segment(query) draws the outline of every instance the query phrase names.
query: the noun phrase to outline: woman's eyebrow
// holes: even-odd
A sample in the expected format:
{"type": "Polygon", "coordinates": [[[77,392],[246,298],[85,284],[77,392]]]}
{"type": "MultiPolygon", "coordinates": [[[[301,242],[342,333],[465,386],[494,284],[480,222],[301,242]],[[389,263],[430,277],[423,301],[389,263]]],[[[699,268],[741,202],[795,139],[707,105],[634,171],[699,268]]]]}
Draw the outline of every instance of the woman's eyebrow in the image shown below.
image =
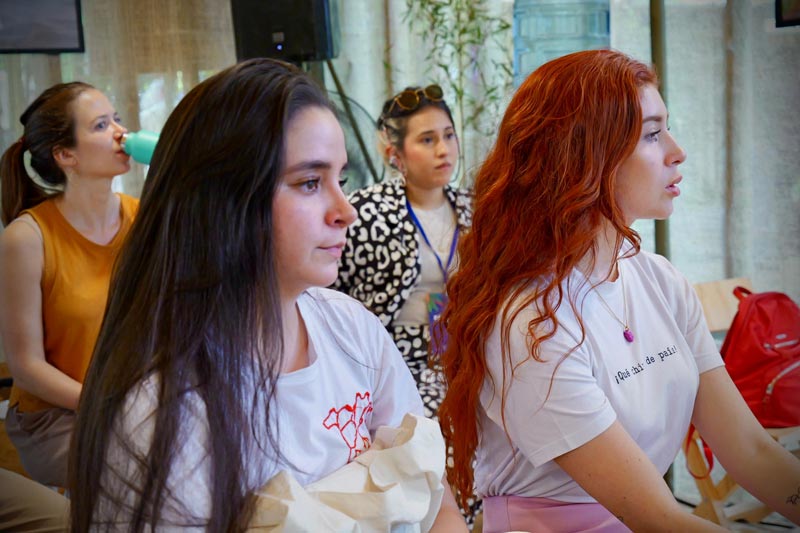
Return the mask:
{"type": "Polygon", "coordinates": [[[652,115],[647,117],[643,118],[642,123],[650,122],[651,121],[660,122],[664,120],[664,117],[661,115],[652,115]]]}
{"type": "Polygon", "coordinates": [[[311,170],[329,170],[332,166],[330,163],[322,160],[309,160],[307,161],[303,161],[290,167],[286,169],[285,173],[291,173],[300,171],[311,170]]]}
{"type": "MultiPolygon", "coordinates": [[[[333,168],[332,163],[322,160],[309,160],[307,161],[303,161],[288,168],[283,172],[286,174],[309,170],[329,170],[333,168]]],[[[343,171],[348,169],[350,165],[348,161],[341,169],[343,171]]]]}

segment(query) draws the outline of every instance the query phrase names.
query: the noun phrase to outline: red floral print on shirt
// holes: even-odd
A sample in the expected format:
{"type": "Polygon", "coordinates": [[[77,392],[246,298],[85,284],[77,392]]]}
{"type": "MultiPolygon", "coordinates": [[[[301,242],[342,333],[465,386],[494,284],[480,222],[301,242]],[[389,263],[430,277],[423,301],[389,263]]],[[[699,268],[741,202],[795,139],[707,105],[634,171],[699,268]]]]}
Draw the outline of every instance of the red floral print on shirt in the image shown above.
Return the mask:
{"type": "Polygon", "coordinates": [[[323,423],[326,429],[336,428],[349,449],[348,463],[370,447],[371,442],[368,429],[366,425],[366,417],[373,410],[370,392],[356,393],[354,404],[347,404],[339,408],[331,408],[323,423]]]}

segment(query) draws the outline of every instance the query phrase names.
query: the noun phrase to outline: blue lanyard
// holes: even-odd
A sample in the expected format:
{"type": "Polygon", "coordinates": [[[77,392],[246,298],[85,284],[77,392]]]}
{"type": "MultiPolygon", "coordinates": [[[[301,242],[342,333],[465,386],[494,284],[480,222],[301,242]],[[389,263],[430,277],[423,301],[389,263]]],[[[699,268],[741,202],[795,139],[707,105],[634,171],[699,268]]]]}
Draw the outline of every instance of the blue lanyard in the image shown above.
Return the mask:
{"type": "Polygon", "coordinates": [[[449,255],[446,266],[443,266],[441,259],[436,251],[431,244],[420,222],[414,212],[410,203],[407,198],[406,202],[408,211],[415,225],[418,229],[424,241],[433,253],[437,261],[439,267],[443,275],[445,284],[447,282],[448,276],[447,272],[450,267],[455,255],[459,232],[458,224],[457,221],[451,244],[449,255]]]}

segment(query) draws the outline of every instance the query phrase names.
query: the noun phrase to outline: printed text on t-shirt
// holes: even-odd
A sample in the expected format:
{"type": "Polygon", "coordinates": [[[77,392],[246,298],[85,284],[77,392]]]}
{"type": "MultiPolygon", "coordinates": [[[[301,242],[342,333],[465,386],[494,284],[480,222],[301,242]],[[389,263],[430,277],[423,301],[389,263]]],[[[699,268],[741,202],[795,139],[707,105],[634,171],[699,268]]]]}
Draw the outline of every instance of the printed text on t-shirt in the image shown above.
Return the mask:
{"type": "Polygon", "coordinates": [[[646,370],[649,365],[651,365],[657,361],[663,362],[678,352],[675,345],[671,345],[653,355],[647,355],[644,361],[630,367],[625,368],[618,371],[613,375],[617,385],[628,379],[646,370]]]}

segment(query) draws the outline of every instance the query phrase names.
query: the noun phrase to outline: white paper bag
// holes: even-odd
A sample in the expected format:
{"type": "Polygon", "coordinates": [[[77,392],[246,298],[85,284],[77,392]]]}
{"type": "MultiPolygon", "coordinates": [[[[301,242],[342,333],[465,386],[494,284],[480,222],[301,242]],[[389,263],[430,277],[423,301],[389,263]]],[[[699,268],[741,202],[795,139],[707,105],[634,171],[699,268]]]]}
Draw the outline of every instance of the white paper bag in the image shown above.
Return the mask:
{"type": "Polygon", "coordinates": [[[377,432],[371,448],[337,471],[303,488],[288,471],[281,471],[256,493],[257,500],[248,530],[276,532],[400,532],[405,533],[428,532],[439,511],[444,491],[442,480],[445,463],[445,447],[438,423],[409,413],[398,428],[380,427],[377,432]]]}

